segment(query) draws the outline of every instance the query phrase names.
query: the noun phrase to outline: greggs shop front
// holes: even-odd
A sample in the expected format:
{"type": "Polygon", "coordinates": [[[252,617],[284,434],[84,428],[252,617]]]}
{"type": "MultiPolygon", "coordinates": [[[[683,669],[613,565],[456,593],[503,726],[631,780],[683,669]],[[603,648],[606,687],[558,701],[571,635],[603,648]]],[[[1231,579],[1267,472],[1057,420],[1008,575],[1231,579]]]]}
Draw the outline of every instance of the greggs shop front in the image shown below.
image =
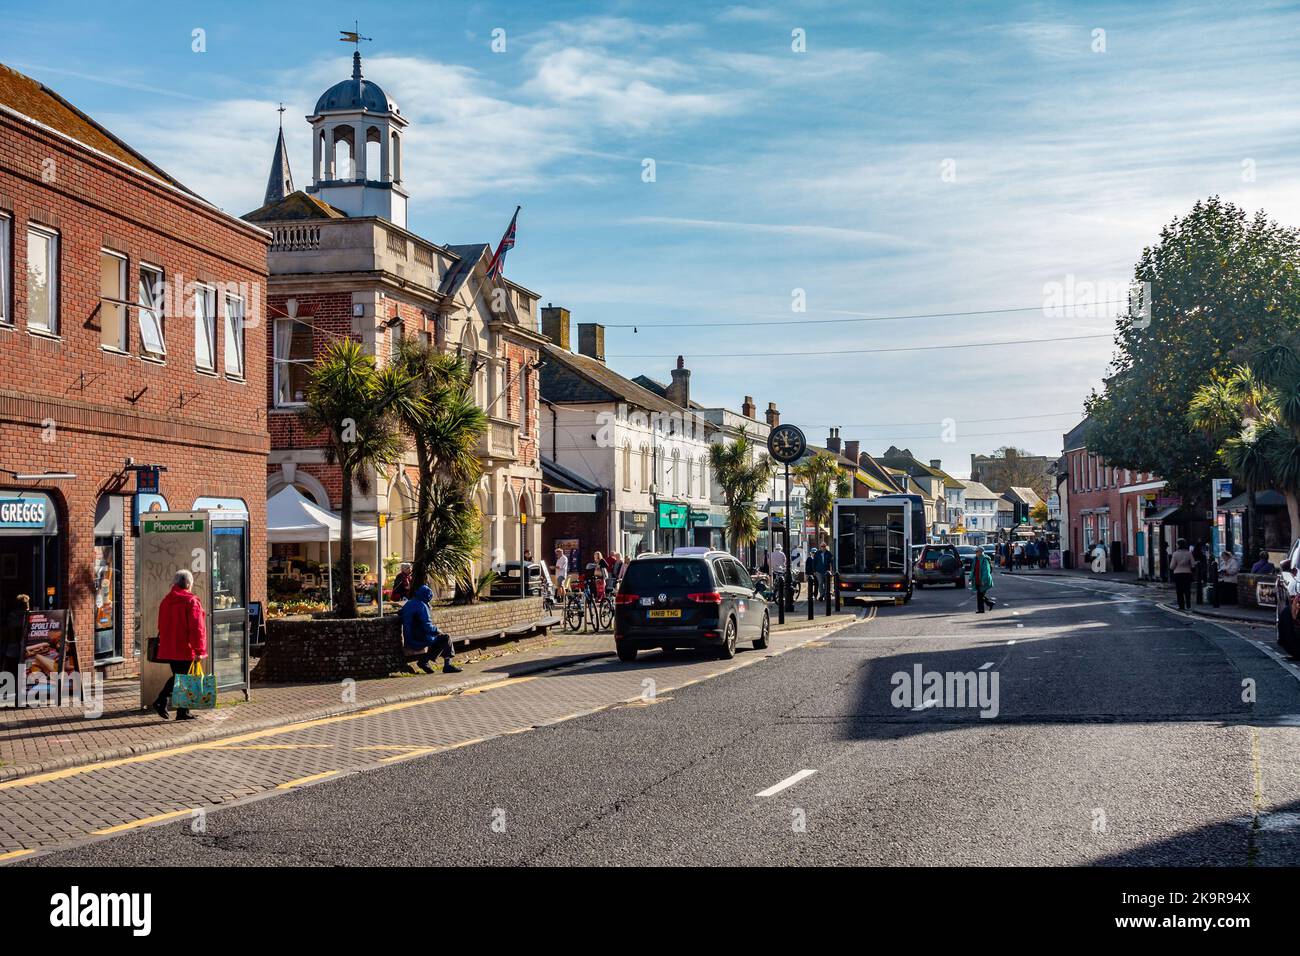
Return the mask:
{"type": "Polygon", "coordinates": [[[61,608],[63,586],[61,571],[62,561],[58,510],[50,496],[42,492],[16,489],[0,489],[0,615],[7,615],[16,605],[17,594],[28,594],[33,609],[61,608]]]}

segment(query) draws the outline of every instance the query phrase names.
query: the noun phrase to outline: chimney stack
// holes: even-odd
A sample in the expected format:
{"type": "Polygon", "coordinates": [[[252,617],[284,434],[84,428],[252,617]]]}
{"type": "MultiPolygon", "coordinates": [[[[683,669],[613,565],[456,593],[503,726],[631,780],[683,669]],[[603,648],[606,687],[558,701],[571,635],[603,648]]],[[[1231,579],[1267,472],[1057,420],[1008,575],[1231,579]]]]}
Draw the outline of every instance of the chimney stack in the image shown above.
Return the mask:
{"type": "Polygon", "coordinates": [[[859,461],[860,442],[856,440],[844,442],[844,456],[853,461],[856,465],[859,461]]]}
{"type": "Polygon", "coordinates": [[[566,351],[570,351],[570,314],[569,310],[548,303],[541,311],[541,334],[553,343],[566,351]]]}
{"type": "Polygon", "coordinates": [[[578,349],[579,353],[603,363],[605,359],[604,344],[604,326],[596,323],[578,323],[578,349]]]}
{"type": "Polygon", "coordinates": [[[941,468],[941,459],[931,459],[929,462],[931,468],[938,470],[942,469],[941,468]]]}
{"type": "Polygon", "coordinates": [[[830,429],[826,447],[833,453],[838,455],[841,450],[841,442],[839,434],[839,427],[830,429]]]}
{"type": "Polygon", "coordinates": [[[775,403],[770,401],[765,414],[766,421],[770,428],[774,429],[780,425],[780,413],[775,403]]]}
{"type": "Polygon", "coordinates": [[[668,400],[684,408],[689,408],[690,394],[690,371],[685,368],[683,356],[678,355],[676,366],[671,372],[671,381],[666,391],[666,396],[668,400]]]}
{"type": "Polygon", "coordinates": [[[751,396],[746,395],[742,404],[741,413],[744,416],[752,419],[756,417],[756,407],[751,396]]]}

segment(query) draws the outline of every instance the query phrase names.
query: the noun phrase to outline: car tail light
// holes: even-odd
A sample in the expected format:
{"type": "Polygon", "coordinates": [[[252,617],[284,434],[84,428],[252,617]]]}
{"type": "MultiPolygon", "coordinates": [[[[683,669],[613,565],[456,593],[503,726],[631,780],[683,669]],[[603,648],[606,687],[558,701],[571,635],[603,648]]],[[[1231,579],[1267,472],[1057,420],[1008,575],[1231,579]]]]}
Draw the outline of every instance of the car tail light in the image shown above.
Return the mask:
{"type": "Polygon", "coordinates": [[[619,591],[615,596],[615,605],[624,605],[633,604],[639,600],[639,596],[634,594],[627,594],[619,591]]]}
{"type": "Polygon", "coordinates": [[[701,592],[688,594],[687,597],[691,602],[705,604],[722,604],[722,596],[720,592],[712,591],[710,592],[701,592]]]}

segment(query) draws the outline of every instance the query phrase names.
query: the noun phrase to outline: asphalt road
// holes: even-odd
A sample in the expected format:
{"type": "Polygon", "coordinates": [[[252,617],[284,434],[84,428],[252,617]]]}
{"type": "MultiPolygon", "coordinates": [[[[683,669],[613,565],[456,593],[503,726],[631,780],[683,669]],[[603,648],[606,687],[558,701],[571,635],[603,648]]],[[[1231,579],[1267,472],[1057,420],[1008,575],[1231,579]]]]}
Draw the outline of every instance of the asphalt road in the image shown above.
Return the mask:
{"type": "Polygon", "coordinates": [[[1055,578],[1022,579],[997,576],[1000,609],[977,616],[967,591],[925,590],[907,607],[889,608],[829,637],[683,687],[682,675],[700,662],[688,654],[646,656],[641,664],[597,663],[538,678],[530,688],[557,681],[654,681],[666,689],[653,698],[253,799],[208,812],[201,834],[187,820],[135,831],[14,865],[253,864],[878,864],[1280,865],[1300,862],[1300,680],[1253,641],[1271,641],[1266,629],[1229,630],[1153,608],[1130,588],[1055,578]],[[924,673],[966,675],[984,700],[899,698],[918,667],[924,673]]]}

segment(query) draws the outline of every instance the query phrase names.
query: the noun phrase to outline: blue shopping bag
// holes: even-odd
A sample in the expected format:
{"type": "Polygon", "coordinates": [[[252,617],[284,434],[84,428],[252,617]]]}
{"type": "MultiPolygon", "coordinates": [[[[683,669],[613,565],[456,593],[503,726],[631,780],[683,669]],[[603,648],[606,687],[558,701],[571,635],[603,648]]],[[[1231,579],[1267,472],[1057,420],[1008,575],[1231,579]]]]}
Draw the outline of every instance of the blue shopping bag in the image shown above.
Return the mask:
{"type": "Polygon", "coordinates": [[[175,676],[171,702],[173,708],[190,710],[199,709],[213,709],[216,705],[216,675],[204,675],[201,661],[196,660],[191,665],[188,673],[175,676]]]}

